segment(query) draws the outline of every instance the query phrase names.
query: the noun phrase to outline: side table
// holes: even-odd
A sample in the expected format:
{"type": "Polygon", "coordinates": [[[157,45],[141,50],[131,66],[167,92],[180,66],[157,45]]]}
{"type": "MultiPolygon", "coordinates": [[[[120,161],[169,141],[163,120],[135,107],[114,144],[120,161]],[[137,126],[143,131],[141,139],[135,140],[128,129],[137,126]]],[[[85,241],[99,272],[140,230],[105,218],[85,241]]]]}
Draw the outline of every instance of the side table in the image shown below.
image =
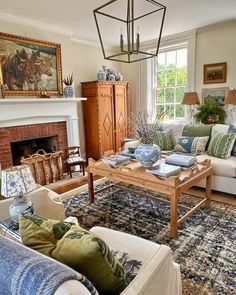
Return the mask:
{"type": "Polygon", "coordinates": [[[0,220],[0,234],[7,237],[15,240],[21,242],[20,234],[19,230],[20,229],[15,227],[11,219],[9,218],[5,220],[0,220]]]}

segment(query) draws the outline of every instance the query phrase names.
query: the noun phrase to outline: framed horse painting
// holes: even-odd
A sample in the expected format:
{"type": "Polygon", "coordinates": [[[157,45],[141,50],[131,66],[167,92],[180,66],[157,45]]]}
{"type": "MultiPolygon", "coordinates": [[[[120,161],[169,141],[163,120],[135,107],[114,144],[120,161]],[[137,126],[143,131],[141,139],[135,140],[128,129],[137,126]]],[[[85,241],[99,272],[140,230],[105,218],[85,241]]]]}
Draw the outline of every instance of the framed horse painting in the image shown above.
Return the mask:
{"type": "Polygon", "coordinates": [[[61,48],[60,44],[45,41],[41,41],[24,37],[2,33],[0,33],[0,63],[1,67],[0,82],[3,86],[4,95],[11,96],[37,96],[46,91],[48,95],[53,96],[62,95],[62,77],[61,54],[61,48]]]}

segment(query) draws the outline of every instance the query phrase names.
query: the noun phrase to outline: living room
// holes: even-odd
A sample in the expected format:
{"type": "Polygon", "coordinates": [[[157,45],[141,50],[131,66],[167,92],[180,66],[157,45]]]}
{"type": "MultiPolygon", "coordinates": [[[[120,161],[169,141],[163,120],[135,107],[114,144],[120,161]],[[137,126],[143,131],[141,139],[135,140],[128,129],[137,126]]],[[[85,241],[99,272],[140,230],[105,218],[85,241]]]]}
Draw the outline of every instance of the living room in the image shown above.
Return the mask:
{"type": "MultiPolygon", "coordinates": [[[[85,160],[90,152],[85,134],[89,128],[84,117],[83,105],[87,96],[83,88],[86,83],[98,80],[98,73],[105,67],[118,74],[123,81],[113,82],[121,85],[127,83],[128,110],[126,117],[144,110],[165,111],[164,129],[173,131],[175,138],[181,137],[185,125],[194,125],[198,106],[190,103],[182,103],[183,93],[196,93],[200,104],[205,104],[209,91],[223,92],[225,102],[229,90],[235,90],[236,62],[235,56],[236,42],[234,36],[236,29],[235,0],[230,0],[225,3],[218,1],[211,3],[204,1],[186,1],[162,0],[161,4],[167,6],[159,49],[159,61],[171,52],[183,52],[182,61],[186,76],[178,94],[174,94],[175,99],[169,102],[165,91],[164,100],[156,101],[158,85],[153,81],[160,81],[155,70],[157,63],[156,57],[131,63],[125,63],[104,59],[92,10],[108,2],[104,1],[71,1],[70,6],[66,3],[48,3],[42,0],[35,8],[29,0],[24,0],[19,3],[2,3],[0,19],[1,32],[15,38],[23,37],[26,42],[41,44],[48,46],[52,43],[60,45],[61,60],[57,46],[57,69],[61,68],[57,92],[51,94],[45,89],[41,89],[36,94],[30,90],[2,89],[1,94],[6,97],[0,100],[0,161],[3,170],[16,165],[19,157],[9,154],[10,142],[15,142],[21,134],[23,141],[37,137],[52,135],[51,142],[53,151],[64,150],[65,146],[80,146],[80,157],[85,160]],[[204,77],[207,66],[223,67],[223,81],[207,82],[204,77]],[[73,97],[65,97],[65,85],[61,81],[68,79],[73,75],[73,97]],[[55,149],[54,135],[60,135],[60,140],[55,149]],[[38,126],[46,123],[44,129],[38,126]]],[[[183,294],[201,294],[205,295],[222,294],[235,294],[235,281],[233,274],[235,252],[233,245],[236,185],[236,164],[232,156],[228,159],[216,158],[216,161],[211,161],[213,172],[212,179],[210,164],[205,162],[198,172],[202,184],[183,194],[180,183],[178,193],[174,198],[180,198],[183,203],[178,210],[192,209],[197,206],[196,210],[191,216],[177,220],[174,209],[176,203],[172,202],[171,214],[167,206],[145,197],[145,188],[154,185],[150,176],[137,180],[130,179],[129,185],[135,184],[143,190],[144,198],[133,198],[130,190],[127,194],[121,193],[118,186],[114,189],[120,192],[107,206],[107,200],[102,200],[104,185],[99,179],[93,182],[91,177],[97,173],[102,176],[112,175],[113,170],[106,171],[91,161],[89,169],[85,168],[90,178],[85,185],[64,194],[64,200],[52,190],[44,188],[42,196],[37,190],[32,200],[34,208],[39,208],[38,213],[47,211],[52,219],[64,219],[69,216],[75,216],[81,226],[88,230],[92,227],[100,226],[122,233],[132,234],[137,238],[143,238],[152,243],[139,250],[140,257],[132,257],[137,262],[142,261],[140,252],[145,252],[147,247],[154,248],[153,244],[163,246],[163,256],[170,260],[166,269],[158,269],[153,283],[151,277],[142,285],[143,272],[138,273],[132,284],[120,294],[181,294],[181,285],[183,294]],[[96,184],[101,191],[93,204],[87,207],[87,199],[93,200],[93,190],[96,184]],[[202,206],[208,204],[210,193],[210,181],[213,190],[211,196],[210,209],[202,206]],[[177,282],[179,277],[178,271],[181,271],[181,284],[177,282]],[[197,195],[199,200],[193,200],[191,194],[197,195]],[[167,276],[158,274],[167,271],[167,276]],[[205,191],[205,182],[209,183],[205,191]],[[120,205],[121,198],[124,206],[120,205]],[[172,284],[167,280],[174,280],[172,284]],[[45,198],[42,205],[43,194],[45,198]],[[172,232],[171,238],[168,230],[172,232]]],[[[236,127],[235,96],[234,101],[221,107],[225,112],[226,116],[223,124],[215,124],[214,131],[228,134],[228,129],[236,127]]],[[[146,30],[145,37],[140,24],[139,32],[141,45],[151,53],[157,46],[152,30],[146,30]]],[[[117,47],[121,47],[121,36],[124,32],[119,28],[116,37],[111,26],[107,31],[109,43],[105,46],[109,52],[114,52],[117,47]]],[[[173,198],[172,190],[177,191],[170,181],[159,180],[158,198],[165,203],[165,197],[159,195],[167,193],[173,198]]],[[[0,203],[0,220],[9,218],[9,204],[5,206],[0,203]]],[[[129,172],[124,169],[123,175],[114,175],[114,181],[122,181],[129,172]]],[[[111,249],[117,249],[114,241],[106,240],[105,233],[103,238],[111,249]]],[[[212,155],[197,155],[202,162],[206,159],[212,160],[212,155]]],[[[118,244],[119,237],[113,232],[108,232],[118,244]]],[[[152,262],[160,267],[159,256],[152,262]]],[[[190,175],[191,186],[197,181],[190,175]]],[[[90,123],[94,117],[88,115],[86,120],[90,123]]],[[[60,180],[53,183],[51,187],[61,184],[60,180]]],[[[133,144],[125,144],[126,148],[134,148],[133,144]]],[[[72,182],[76,179],[78,174],[73,173],[72,182]]],[[[130,240],[132,244],[138,244],[138,240],[130,240]]],[[[36,63],[42,58],[36,55],[36,63]]],[[[130,245],[126,252],[133,250],[130,245]]],[[[119,239],[129,238],[121,235],[119,239]]],[[[81,171],[79,178],[84,179],[81,171]]],[[[2,57],[3,51],[1,45],[0,50],[2,57]]],[[[121,0],[123,6],[127,1],[121,0]]],[[[21,43],[24,39],[15,40],[21,43]]],[[[189,186],[185,183],[183,189],[189,186]]],[[[21,290],[19,294],[26,294],[21,290]]],[[[135,187],[130,189],[136,192],[135,187]]]]}

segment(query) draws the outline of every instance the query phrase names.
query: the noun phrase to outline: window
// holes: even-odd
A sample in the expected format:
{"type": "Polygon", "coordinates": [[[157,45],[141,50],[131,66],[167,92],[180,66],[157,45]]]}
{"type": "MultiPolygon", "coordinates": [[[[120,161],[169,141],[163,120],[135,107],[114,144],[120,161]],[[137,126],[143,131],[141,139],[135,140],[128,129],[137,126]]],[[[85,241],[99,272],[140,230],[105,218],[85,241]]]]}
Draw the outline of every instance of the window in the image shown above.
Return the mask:
{"type": "Polygon", "coordinates": [[[165,119],[168,120],[179,120],[185,118],[185,108],[181,103],[183,96],[187,83],[187,46],[178,47],[174,49],[161,50],[157,58],[153,59],[152,71],[153,75],[152,99],[155,112],[160,113],[166,112],[165,119]]]}

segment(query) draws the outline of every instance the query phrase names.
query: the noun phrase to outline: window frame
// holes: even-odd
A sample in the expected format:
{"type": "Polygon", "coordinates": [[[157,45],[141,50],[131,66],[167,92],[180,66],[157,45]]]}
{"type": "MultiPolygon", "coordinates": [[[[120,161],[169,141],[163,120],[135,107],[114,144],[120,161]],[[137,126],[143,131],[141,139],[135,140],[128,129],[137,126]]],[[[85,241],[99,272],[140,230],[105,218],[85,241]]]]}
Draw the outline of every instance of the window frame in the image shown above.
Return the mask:
{"type": "MultiPolygon", "coordinates": [[[[157,105],[156,101],[157,87],[158,89],[157,80],[157,76],[158,72],[156,71],[157,67],[158,59],[158,56],[157,55],[157,57],[152,59],[151,62],[151,75],[152,77],[151,82],[152,102],[153,100],[152,110],[156,110],[157,105]]],[[[187,67],[186,65],[187,77],[186,84],[183,86],[185,87],[184,91],[186,91],[187,83],[188,79],[188,48],[187,43],[182,43],[184,44],[177,44],[173,46],[165,47],[161,48],[159,51],[158,55],[160,54],[161,53],[165,53],[172,51],[178,52],[176,50],[185,49],[187,50],[187,67]]],[[[175,122],[181,122],[186,121],[186,108],[184,111],[184,117],[182,118],[175,118],[170,120],[166,120],[164,121],[175,122]]],[[[169,104],[171,105],[175,105],[177,104],[173,102],[169,104]]],[[[174,88],[178,87],[176,85],[172,87],[174,88]]],[[[165,85],[165,90],[168,86],[165,85]]]]}
{"type": "MultiPolygon", "coordinates": [[[[196,30],[191,30],[193,31],[189,31],[167,37],[162,37],[159,50],[160,53],[167,49],[169,50],[179,48],[183,46],[187,46],[187,81],[185,91],[195,91],[195,62],[196,40],[196,30]]],[[[152,113],[155,107],[155,96],[152,92],[153,88],[153,64],[152,59],[148,59],[140,62],[140,74],[139,79],[140,83],[139,94],[139,99],[138,104],[136,107],[137,110],[141,110],[145,109],[152,113]]],[[[187,107],[185,107],[185,118],[176,120],[165,120],[164,123],[187,123],[188,119],[187,111],[187,107]]],[[[154,42],[150,41],[144,44],[144,48],[148,48],[151,52],[154,48],[154,42]]]]}

